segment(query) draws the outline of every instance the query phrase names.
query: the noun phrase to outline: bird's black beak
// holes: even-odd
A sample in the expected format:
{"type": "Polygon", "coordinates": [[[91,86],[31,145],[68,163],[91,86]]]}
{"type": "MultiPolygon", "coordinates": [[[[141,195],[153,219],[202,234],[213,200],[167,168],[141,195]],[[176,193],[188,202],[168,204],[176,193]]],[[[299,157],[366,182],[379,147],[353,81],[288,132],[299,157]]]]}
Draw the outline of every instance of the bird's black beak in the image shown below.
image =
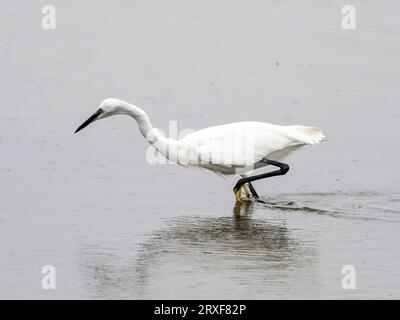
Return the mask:
{"type": "Polygon", "coordinates": [[[100,109],[99,109],[80,126],[79,127],[75,132],[76,133],[80,131],[86,127],[96,119],[103,111],[100,109]]]}

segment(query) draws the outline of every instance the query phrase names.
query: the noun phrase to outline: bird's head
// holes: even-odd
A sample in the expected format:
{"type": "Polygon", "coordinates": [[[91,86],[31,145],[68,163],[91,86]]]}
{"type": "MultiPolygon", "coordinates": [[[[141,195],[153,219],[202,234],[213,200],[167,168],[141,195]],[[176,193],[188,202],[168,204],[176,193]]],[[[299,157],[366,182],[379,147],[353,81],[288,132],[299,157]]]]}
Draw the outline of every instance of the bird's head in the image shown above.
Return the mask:
{"type": "Polygon", "coordinates": [[[98,120],[106,118],[115,115],[120,114],[124,114],[127,108],[128,104],[125,102],[121,100],[112,98],[107,98],[100,104],[96,112],[85,121],[85,122],[81,124],[75,132],[76,133],[80,131],[86,127],[90,124],[98,120]]]}

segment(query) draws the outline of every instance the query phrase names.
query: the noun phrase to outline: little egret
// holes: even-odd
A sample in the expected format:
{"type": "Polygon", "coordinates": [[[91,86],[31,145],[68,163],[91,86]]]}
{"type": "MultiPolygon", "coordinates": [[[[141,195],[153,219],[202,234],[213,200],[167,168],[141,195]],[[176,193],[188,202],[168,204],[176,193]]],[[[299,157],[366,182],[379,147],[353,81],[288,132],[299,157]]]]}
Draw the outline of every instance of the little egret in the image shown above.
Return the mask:
{"type": "Polygon", "coordinates": [[[297,148],[308,144],[313,145],[318,143],[325,138],[320,128],[296,125],[285,126],[253,121],[232,123],[207,128],[190,133],[182,139],[176,140],[163,136],[159,130],[153,127],[147,115],[142,109],[119,99],[108,98],[101,103],[97,111],[74,132],[76,133],[95,121],[119,114],[128,115],[136,120],[140,131],[147,141],[166,158],[173,161],[179,165],[197,167],[210,170],[221,176],[239,174],[241,177],[236,184],[233,190],[237,201],[241,201],[242,189],[248,198],[259,199],[258,195],[252,184],[253,181],[288,173],[289,166],[279,161],[297,148]],[[274,171],[256,175],[251,175],[252,171],[268,165],[274,166],[280,169],[274,171]]]}

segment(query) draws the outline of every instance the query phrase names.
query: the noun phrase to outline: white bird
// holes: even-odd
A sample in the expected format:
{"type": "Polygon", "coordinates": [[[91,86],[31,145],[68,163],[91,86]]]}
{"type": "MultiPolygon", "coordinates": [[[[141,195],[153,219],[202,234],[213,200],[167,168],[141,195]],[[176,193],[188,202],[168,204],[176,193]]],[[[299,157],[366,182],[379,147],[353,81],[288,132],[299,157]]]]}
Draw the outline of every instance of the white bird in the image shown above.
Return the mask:
{"type": "Polygon", "coordinates": [[[274,176],[286,174],[289,169],[288,165],[279,161],[293,151],[304,145],[312,145],[321,142],[325,137],[319,128],[296,125],[285,126],[253,121],[231,123],[207,128],[193,132],[178,140],[168,138],[162,135],[160,131],[153,127],[146,113],[140,108],[119,99],[108,98],[101,103],[97,111],[74,132],[76,133],[95,121],[119,114],[128,115],[136,120],[140,131],[147,141],[166,158],[184,166],[198,167],[210,170],[222,176],[238,174],[242,177],[233,188],[237,202],[241,200],[242,188],[248,198],[259,198],[251,182],[257,180],[274,176]],[[271,165],[280,168],[272,172],[251,176],[252,170],[271,165]]]}

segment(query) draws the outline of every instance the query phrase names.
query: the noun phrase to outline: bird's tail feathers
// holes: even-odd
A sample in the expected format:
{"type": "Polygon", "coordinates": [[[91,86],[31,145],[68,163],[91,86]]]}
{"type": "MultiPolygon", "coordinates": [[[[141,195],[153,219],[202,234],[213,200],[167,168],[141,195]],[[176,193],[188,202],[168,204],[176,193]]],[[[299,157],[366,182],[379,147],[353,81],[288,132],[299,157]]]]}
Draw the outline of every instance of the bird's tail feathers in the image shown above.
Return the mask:
{"type": "Polygon", "coordinates": [[[313,145],[325,140],[327,140],[325,136],[322,132],[320,128],[316,127],[303,126],[299,125],[292,125],[294,126],[290,126],[296,131],[296,136],[299,141],[305,144],[309,144],[313,145]]]}

